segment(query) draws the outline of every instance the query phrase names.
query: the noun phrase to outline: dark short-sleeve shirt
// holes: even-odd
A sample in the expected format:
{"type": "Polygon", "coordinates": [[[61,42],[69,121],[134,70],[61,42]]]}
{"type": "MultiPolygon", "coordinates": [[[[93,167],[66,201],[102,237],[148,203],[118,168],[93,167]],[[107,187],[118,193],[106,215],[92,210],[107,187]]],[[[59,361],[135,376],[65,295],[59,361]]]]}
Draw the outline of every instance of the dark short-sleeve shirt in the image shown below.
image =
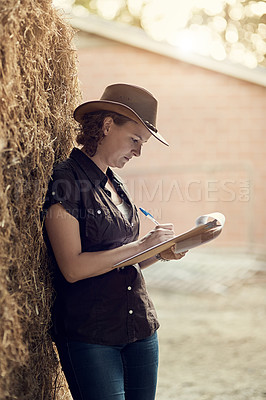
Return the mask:
{"type": "MultiPolygon", "coordinates": [[[[107,273],[72,283],[67,282],[56,263],[46,232],[44,232],[48,247],[51,253],[54,267],[54,284],[56,295],[52,313],[53,326],[52,333],[55,339],[62,336],[68,339],[100,344],[113,345],[129,343],[152,335],[159,326],[157,319],[156,312],[147,292],[144,279],[140,268],[138,264],[119,269],[114,269],[107,273]]],[[[60,203],[79,223],[82,252],[91,252],[112,249],[137,240],[139,232],[139,222],[137,210],[119,177],[109,167],[106,175],[80,150],[75,148],[67,160],[55,166],[49,185],[44,207],[44,215],[51,205],[60,203]],[[112,201],[111,194],[105,187],[108,176],[120,197],[128,204],[130,213],[127,220],[112,201]]]]}

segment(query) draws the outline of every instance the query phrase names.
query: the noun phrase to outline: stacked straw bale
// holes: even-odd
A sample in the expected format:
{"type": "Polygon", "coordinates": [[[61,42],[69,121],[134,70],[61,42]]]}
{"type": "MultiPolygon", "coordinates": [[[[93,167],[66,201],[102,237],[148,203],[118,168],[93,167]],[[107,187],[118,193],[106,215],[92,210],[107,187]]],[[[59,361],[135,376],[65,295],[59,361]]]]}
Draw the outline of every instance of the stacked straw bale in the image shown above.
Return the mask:
{"type": "Polygon", "coordinates": [[[80,100],[76,64],[76,54],[71,45],[73,32],[53,8],[50,0],[1,0],[0,5],[0,46],[1,50],[0,69],[0,268],[0,400],[16,400],[67,399],[69,395],[66,389],[55,390],[55,383],[58,369],[58,363],[48,332],[50,321],[50,307],[52,299],[52,292],[42,236],[40,213],[53,163],[66,157],[73,146],[75,127],[72,117],[73,110],[80,100]]]}

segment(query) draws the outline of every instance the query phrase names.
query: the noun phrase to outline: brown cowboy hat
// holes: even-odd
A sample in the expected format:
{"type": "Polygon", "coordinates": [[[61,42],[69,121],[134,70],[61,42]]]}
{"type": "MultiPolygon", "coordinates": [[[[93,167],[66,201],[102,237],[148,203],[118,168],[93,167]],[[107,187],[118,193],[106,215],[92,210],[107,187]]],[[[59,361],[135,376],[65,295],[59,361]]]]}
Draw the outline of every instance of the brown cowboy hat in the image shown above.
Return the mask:
{"type": "Polygon", "coordinates": [[[120,84],[113,84],[107,87],[99,101],[90,101],[82,104],[75,109],[74,114],[75,120],[82,124],[84,115],[88,113],[103,110],[115,112],[128,117],[137,122],[141,122],[145,127],[153,136],[166,145],[169,145],[165,139],[160,135],[156,128],[157,101],[150,92],[140,87],[132,85],[119,83],[120,84]]]}

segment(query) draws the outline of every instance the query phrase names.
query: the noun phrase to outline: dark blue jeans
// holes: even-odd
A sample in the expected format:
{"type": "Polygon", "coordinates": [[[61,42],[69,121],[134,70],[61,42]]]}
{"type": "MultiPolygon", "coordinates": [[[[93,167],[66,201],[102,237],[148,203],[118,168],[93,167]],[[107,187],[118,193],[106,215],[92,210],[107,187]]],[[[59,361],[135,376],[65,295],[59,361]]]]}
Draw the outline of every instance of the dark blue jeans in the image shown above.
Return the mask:
{"type": "Polygon", "coordinates": [[[73,400],[154,400],[156,390],[158,363],[158,345],[157,332],[150,337],[129,344],[118,346],[108,346],[83,343],[64,340],[57,343],[58,350],[62,367],[69,385],[73,400]]]}

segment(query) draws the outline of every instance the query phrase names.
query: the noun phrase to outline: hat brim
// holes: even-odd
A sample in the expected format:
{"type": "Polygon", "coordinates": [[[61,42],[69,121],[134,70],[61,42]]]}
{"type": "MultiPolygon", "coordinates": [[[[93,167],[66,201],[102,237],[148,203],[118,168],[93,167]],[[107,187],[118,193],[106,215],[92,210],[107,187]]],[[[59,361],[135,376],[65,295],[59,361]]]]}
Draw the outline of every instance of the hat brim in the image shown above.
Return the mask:
{"type": "Polygon", "coordinates": [[[139,115],[132,109],[124,104],[112,101],[102,100],[96,101],[90,101],[82,104],[75,109],[74,114],[74,118],[77,122],[82,123],[84,114],[92,112],[104,110],[105,111],[109,111],[116,112],[129,118],[136,122],[140,122],[148,131],[150,133],[157,139],[165,145],[169,146],[168,142],[161,136],[159,132],[156,132],[149,128],[139,115]]]}

